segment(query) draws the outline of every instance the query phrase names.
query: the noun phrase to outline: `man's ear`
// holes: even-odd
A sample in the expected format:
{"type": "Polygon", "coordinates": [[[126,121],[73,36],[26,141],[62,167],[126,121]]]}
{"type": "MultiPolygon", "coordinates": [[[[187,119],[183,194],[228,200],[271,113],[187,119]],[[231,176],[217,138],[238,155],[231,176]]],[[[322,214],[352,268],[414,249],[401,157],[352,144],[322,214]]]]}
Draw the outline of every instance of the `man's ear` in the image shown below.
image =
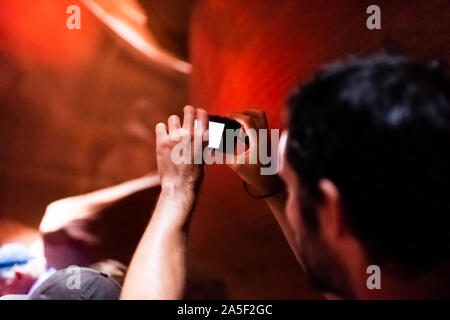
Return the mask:
{"type": "Polygon", "coordinates": [[[347,229],[346,226],[343,212],[341,196],[335,184],[331,181],[327,179],[321,179],[319,182],[319,188],[322,195],[322,201],[318,207],[318,216],[321,230],[326,239],[332,243],[343,235],[347,229]]]}

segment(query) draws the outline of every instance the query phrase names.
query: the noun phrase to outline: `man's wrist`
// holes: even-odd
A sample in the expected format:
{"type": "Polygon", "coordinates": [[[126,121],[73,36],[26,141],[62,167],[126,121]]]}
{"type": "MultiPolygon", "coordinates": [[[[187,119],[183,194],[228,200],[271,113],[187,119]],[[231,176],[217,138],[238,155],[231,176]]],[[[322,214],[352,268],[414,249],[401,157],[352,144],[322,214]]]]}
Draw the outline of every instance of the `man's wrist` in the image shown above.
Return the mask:
{"type": "Polygon", "coordinates": [[[185,196],[190,196],[195,194],[195,186],[191,184],[187,183],[183,184],[184,183],[162,183],[161,186],[161,192],[168,195],[178,196],[187,195],[185,196]]]}
{"type": "Polygon", "coordinates": [[[188,184],[163,184],[161,187],[161,191],[160,200],[168,202],[171,207],[176,207],[176,211],[183,212],[187,210],[188,212],[193,207],[195,200],[195,187],[188,184]]]}
{"type": "Polygon", "coordinates": [[[164,234],[168,233],[183,231],[184,227],[188,222],[190,218],[190,214],[195,202],[195,194],[192,187],[167,184],[161,184],[161,191],[157,206],[160,210],[155,210],[153,218],[152,217],[153,224],[158,225],[158,230],[164,234]]]}

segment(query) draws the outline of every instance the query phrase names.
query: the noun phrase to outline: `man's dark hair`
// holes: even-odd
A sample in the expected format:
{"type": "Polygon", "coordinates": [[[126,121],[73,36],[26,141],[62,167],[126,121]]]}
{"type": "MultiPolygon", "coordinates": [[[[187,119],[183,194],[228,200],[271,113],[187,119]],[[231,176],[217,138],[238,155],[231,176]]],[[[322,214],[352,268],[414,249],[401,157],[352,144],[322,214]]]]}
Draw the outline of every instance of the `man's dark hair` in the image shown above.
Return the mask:
{"type": "Polygon", "coordinates": [[[450,257],[450,83],[438,63],[421,64],[407,58],[379,55],[374,57],[352,59],[326,67],[307,84],[298,88],[289,100],[289,134],[287,146],[287,160],[298,174],[302,191],[304,218],[311,228],[318,227],[314,207],[321,202],[321,195],[318,185],[320,179],[327,178],[337,186],[343,203],[345,216],[355,236],[359,238],[373,260],[393,263],[411,271],[425,271],[450,257]]]}

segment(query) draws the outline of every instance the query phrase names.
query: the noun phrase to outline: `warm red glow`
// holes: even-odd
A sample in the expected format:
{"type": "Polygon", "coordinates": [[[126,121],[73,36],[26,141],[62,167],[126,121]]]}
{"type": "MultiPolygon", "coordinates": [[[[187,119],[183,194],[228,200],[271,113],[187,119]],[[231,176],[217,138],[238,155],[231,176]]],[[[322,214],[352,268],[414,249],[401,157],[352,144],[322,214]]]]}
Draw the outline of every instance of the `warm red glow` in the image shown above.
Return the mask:
{"type": "Polygon", "coordinates": [[[324,64],[351,54],[363,54],[388,49],[401,53],[422,57],[437,56],[448,58],[449,46],[448,38],[450,21],[444,11],[448,6],[442,1],[412,1],[406,6],[403,1],[381,0],[377,2],[383,9],[383,27],[381,31],[369,31],[365,24],[367,6],[373,2],[358,0],[340,1],[274,0],[257,1],[215,0],[205,0],[200,2],[193,19],[191,39],[191,52],[193,71],[191,82],[193,103],[208,108],[212,113],[222,114],[232,111],[242,111],[250,107],[263,108],[267,113],[271,124],[276,128],[280,125],[285,101],[291,89],[297,82],[305,80],[324,64]],[[410,16],[415,17],[412,24],[410,16]]]}
{"type": "Polygon", "coordinates": [[[100,42],[100,35],[99,24],[91,14],[81,4],[79,0],[1,0],[0,5],[0,49],[22,62],[36,64],[46,67],[65,70],[75,68],[86,62],[100,42]],[[79,5],[82,9],[81,14],[82,30],[69,30],[66,26],[66,21],[69,16],[66,12],[67,7],[74,4],[79,5]]]}

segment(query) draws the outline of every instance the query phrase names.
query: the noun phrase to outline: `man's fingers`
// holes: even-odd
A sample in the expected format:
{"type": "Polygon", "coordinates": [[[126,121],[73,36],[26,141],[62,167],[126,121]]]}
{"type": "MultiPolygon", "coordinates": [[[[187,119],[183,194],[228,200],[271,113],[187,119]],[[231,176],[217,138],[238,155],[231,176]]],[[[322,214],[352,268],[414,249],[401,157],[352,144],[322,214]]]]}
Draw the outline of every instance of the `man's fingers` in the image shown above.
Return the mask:
{"type": "Polygon", "coordinates": [[[244,129],[244,130],[248,136],[249,137],[250,147],[256,146],[257,142],[257,138],[258,128],[254,120],[251,116],[241,113],[233,113],[227,116],[234,119],[243,125],[244,129]]]}
{"type": "Polygon", "coordinates": [[[266,114],[263,110],[253,109],[251,109],[244,111],[244,115],[245,114],[253,118],[253,120],[255,123],[258,129],[266,129],[268,128],[268,124],[266,114]]]}
{"type": "Polygon", "coordinates": [[[258,128],[253,118],[249,115],[241,113],[231,113],[233,114],[229,114],[229,117],[236,120],[237,121],[243,125],[244,129],[244,130],[253,129],[258,129],[258,128]]]}
{"type": "Polygon", "coordinates": [[[202,148],[206,146],[207,144],[205,135],[207,134],[209,125],[209,120],[207,112],[203,109],[199,108],[196,111],[197,124],[194,130],[194,141],[198,142],[195,147],[198,148],[202,148]]]}
{"type": "Polygon", "coordinates": [[[175,115],[171,115],[168,120],[169,135],[170,134],[171,134],[176,131],[176,130],[181,128],[180,121],[179,117],[175,115]]]}
{"type": "Polygon", "coordinates": [[[196,117],[196,112],[195,108],[189,105],[188,105],[184,107],[184,111],[183,128],[189,131],[191,135],[193,134],[195,117],[196,117]]]}
{"type": "Polygon", "coordinates": [[[167,132],[167,128],[165,124],[163,123],[158,123],[155,128],[155,131],[157,140],[162,138],[167,137],[168,133],[167,132]]]}
{"type": "Polygon", "coordinates": [[[204,109],[198,108],[197,111],[197,115],[198,127],[202,132],[203,133],[207,130],[209,125],[209,121],[208,114],[204,109]]]}

